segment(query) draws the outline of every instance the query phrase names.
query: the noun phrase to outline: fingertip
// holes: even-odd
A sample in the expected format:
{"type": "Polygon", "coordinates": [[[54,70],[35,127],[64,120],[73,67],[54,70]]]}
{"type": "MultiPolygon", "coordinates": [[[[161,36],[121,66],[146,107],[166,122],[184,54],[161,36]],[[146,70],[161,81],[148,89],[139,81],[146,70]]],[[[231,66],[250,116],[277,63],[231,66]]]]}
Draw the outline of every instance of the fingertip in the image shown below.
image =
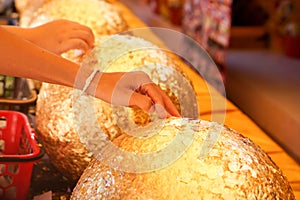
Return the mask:
{"type": "Polygon", "coordinates": [[[166,106],[165,106],[167,110],[172,116],[177,117],[181,117],[181,116],[175,105],[173,104],[171,100],[167,99],[169,100],[165,102],[166,104],[166,106]]]}
{"type": "Polygon", "coordinates": [[[133,107],[141,109],[147,112],[152,112],[154,108],[153,109],[153,104],[151,99],[147,96],[140,94],[134,91],[130,99],[129,103],[129,107],[133,107]]]}
{"type": "Polygon", "coordinates": [[[93,48],[94,47],[95,39],[93,32],[91,32],[87,40],[87,42],[90,48],[93,48]]]}
{"type": "Polygon", "coordinates": [[[181,116],[177,109],[176,109],[172,112],[172,116],[177,117],[181,117],[181,116]]]}
{"type": "Polygon", "coordinates": [[[155,109],[155,111],[161,120],[162,119],[168,118],[172,116],[166,109],[163,105],[159,104],[154,104],[153,106],[155,109]]]}
{"type": "Polygon", "coordinates": [[[167,118],[174,117],[180,117],[182,116],[178,113],[180,112],[168,112],[167,118]]]}
{"type": "Polygon", "coordinates": [[[90,44],[86,43],[86,41],[79,39],[77,39],[74,43],[74,47],[78,47],[75,49],[80,49],[84,51],[85,52],[89,49],[89,45],[90,44]]]}
{"type": "Polygon", "coordinates": [[[169,118],[173,116],[171,114],[167,112],[166,117],[167,118],[169,118]]]}

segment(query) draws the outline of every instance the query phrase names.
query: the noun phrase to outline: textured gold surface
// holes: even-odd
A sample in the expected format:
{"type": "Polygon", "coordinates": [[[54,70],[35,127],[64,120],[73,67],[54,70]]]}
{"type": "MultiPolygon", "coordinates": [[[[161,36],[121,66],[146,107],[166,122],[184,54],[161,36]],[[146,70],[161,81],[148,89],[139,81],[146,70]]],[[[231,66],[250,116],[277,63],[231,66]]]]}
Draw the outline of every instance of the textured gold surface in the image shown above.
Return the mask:
{"type": "MultiPolygon", "coordinates": [[[[213,122],[194,120],[183,120],[174,118],[166,121],[163,128],[157,134],[146,140],[123,135],[114,140],[114,144],[126,151],[131,152],[135,152],[136,154],[153,152],[170,143],[179,131],[183,131],[193,136],[194,140],[192,144],[180,158],[170,165],[164,168],[148,173],[127,173],[123,172],[117,168],[107,167],[113,163],[105,163],[105,161],[93,160],[84,172],[73,192],[71,199],[75,200],[90,199],[156,199],[160,200],[167,199],[248,199],[295,199],[291,188],[286,178],[278,167],[261,148],[237,132],[213,122]],[[206,139],[209,135],[221,129],[221,133],[207,156],[201,156],[201,152],[206,139]]],[[[134,166],[137,163],[130,163],[134,166]]],[[[178,149],[174,148],[174,152],[178,149]]]]}
{"type": "Polygon", "coordinates": [[[91,155],[82,144],[77,134],[77,131],[73,125],[73,113],[71,110],[73,106],[72,99],[73,89],[57,85],[43,83],[38,97],[36,111],[36,118],[37,128],[39,132],[39,137],[46,152],[54,166],[63,174],[71,180],[76,181],[91,159],[91,155]]]}
{"type": "Polygon", "coordinates": [[[127,24],[118,10],[115,6],[104,1],[94,0],[50,0],[43,3],[41,7],[36,10],[33,15],[30,22],[30,26],[35,26],[50,21],[57,19],[65,19],[74,21],[85,25],[91,28],[94,33],[96,37],[99,36],[113,34],[121,32],[127,29],[127,24]]]}

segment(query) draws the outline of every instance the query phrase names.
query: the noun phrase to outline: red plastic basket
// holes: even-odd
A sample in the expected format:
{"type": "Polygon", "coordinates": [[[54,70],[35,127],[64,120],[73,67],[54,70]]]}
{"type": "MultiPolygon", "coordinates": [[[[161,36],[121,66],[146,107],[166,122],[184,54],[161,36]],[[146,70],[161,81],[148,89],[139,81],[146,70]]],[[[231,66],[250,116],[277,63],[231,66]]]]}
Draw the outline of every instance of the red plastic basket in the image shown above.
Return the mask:
{"type": "Polygon", "coordinates": [[[0,110],[0,199],[11,200],[23,200],[27,199],[27,197],[30,185],[31,176],[34,163],[40,159],[43,155],[42,151],[37,144],[35,137],[35,132],[33,128],[31,128],[29,121],[26,115],[22,113],[15,111],[10,111],[0,110]]]}

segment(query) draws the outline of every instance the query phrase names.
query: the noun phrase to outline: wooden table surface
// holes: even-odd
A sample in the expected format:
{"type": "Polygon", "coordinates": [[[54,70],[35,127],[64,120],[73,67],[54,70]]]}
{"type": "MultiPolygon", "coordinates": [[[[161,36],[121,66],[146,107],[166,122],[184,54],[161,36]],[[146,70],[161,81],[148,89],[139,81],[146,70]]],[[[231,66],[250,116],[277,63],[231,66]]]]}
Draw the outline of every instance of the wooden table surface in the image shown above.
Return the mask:
{"type": "MultiPolygon", "coordinates": [[[[205,82],[196,72],[185,65],[184,71],[188,76],[192,82],[197,96],[198,103],[200,114],[200,119],[208,120],[212,120],[212,108],[211,103],[212,99],[220,99],[220,101],[224,101],[226,104],[225,108],[214,109],[214,117],[220,116],[221,119],[225,115],[225,119],[224,124],[229,127],[236,130],[245,136],[249,138],[263,149],[281,169],[286,176],[292,187],[296,198],[300,200],[300,165],[290,156],[275,142],[262,130],[246,115],[237,107],[224,97],[217,92],[211,93],[208,92],[208,86],[205,82]]],[[[130,29],[145,27],[147,27],[129,8],[122,3],[118,1],[114,0],[110,0],[111,3],[117,6],[122,13],[125,19],[128,23],[130,29]]]]}

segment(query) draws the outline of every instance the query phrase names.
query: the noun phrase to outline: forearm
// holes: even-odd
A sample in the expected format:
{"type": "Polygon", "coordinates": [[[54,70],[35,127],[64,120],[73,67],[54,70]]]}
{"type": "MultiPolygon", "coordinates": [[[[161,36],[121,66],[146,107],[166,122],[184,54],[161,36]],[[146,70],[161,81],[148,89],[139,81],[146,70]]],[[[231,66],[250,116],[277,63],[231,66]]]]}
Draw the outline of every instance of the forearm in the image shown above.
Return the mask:
{"type": "Polygon", "coordinates": [[[7,25],[2,25],[1,27],[10,32],[16,35],[25,39],[27,39],[27,31],[28,29],[17,26],[7,25]]]}
{"type": "Polygon", "coordinates": [[[38,80],[44,82],[59,84],[72,87],[74,83],[78,69],[78,65],[60,57],[25,40],[18,36],[13,33],[12,29],[8,31],[0,27],[0,67],[0,73],[3,74],[21,77],[25,77],[38,80]]]}

